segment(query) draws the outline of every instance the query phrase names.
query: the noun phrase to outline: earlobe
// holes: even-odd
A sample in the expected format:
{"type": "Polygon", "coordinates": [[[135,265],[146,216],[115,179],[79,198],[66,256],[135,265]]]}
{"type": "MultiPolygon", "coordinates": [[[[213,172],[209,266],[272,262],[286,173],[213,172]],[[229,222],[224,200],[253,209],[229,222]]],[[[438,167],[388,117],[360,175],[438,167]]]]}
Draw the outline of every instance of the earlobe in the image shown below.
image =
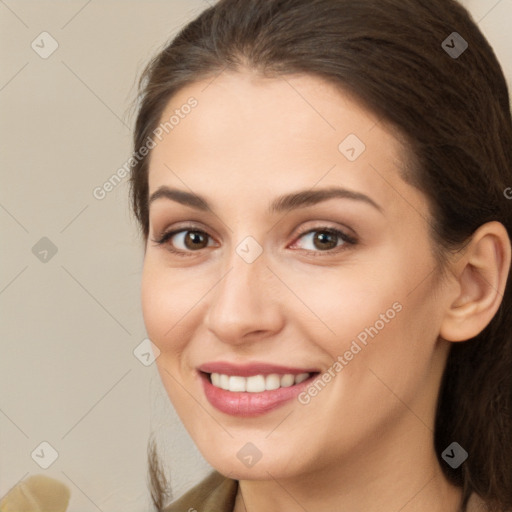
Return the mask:
{"type": "Polygon", "coordinates": [[[509,274],[511,259],[511,244],[505,227],[500,222],[492,221],[481,226],[475,231],[470,242],[464,250],[462,257],[454,263],[453,273],[456,281],[454,284],[458,290],[456,298],[449,305],[442,322],[440,332],[440,337],[448,341],[464,341],[472,338],[479,334],[490,322],[496,313],[501,303],[509,274]]]}

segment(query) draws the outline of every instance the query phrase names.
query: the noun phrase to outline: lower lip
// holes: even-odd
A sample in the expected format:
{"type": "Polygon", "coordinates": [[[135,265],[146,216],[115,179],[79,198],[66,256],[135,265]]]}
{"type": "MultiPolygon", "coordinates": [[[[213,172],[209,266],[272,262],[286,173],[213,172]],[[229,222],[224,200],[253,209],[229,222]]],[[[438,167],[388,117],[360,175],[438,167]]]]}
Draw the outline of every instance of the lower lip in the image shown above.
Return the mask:
{"type": "Polygon", "coordinates": [[[259,393],[241,392],[233,392],[224,390],[215,386],[210,382],[208,374],[200,373],[206,398],[213,407],[226,414],[242,417],[252,417],[264,414],[284,405],[295,398],[316,378],[317,374],[314,374],[309,378],[299,384],[274,390],[264,391],[259,393]]]}

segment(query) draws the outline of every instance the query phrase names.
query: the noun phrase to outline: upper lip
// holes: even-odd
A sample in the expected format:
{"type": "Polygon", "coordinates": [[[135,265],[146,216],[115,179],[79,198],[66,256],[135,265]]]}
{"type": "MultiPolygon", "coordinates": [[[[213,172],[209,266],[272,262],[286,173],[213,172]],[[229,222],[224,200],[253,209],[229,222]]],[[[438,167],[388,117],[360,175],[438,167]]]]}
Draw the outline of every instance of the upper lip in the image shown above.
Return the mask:
{"type": "Polygon", "coordinates": [[[280,374],[291,374],[296,375],[304,373],[315,373],[319,370],[311,368],[306,368],[288,367],[261,362],[254,362],[241,365],[228,362],[221,362],[212,362],[203,364],[198,367],[198,370],[205,373],[217,373],[232,376],[240,376],[247,377],[257,375],[280,374]]]}

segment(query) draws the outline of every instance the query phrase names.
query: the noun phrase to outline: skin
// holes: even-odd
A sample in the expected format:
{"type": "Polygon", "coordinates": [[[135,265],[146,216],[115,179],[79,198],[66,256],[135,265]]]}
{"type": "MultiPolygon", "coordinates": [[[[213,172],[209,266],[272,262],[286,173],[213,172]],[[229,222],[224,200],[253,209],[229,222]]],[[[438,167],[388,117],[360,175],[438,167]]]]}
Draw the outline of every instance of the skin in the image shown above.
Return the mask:
{"type": "Polygon", "coordinates": [[[450,344],[473,337],[487,325],[499,306],[510,264],[510,243],[502,225],[496,222],[482,226],[466,249],[452,258],[446,278],[438,274],[428,229],[429,207],[425,195],[402,180],[399,172],[404,150],[392,130],[348,95],[315,77],[302,75],[268,79],[244,70],[219,74],[216,79],[188,85],[171,99],[161,119],[166,119],[193,95],[199,103],[152,151],[149,174],[150,195],[163,185],[205,196],[212,208],[203,212],[165,198],[156,199],[150,206],[150,232],[146,247],[142,283],[142,307],[148,335],[160,351],[157,363],[163,384],[184,425],[207,461],[222,474],[240,480],[235,512],[319,511],[343,510],[372,512],[457,511],[461,491],[447,483],[432,446],[435,404],[450,344]],[[349,349],[352,341],[398,301],[403,308],[306,406],[294,401],[256,418],[238,418],[219,412],[206,401],[196,369],[202,363],[222,360],[238,363],[258,361],[326,370],[349,349]],[[335,198],[285,213],[268,213],[268,204],[278,196],[304,189],[315,189],[336,186],[363,193],[379,205],[382,211],[360,200],[335,198]],[[187,249],[180,234],[163,246],[152,241],[167,229],[181,227],[187,220],[212,237],[203,249],[187,249]],[[355,246],[334,237],[336,248],[327,250],[309,235],[300,238],[300,232],[337,228],[359,239],[355,246]],[[351,163],[337,148],[351,132],[364,142],[366,150],[351,163]],[[236,253],[236,247],[249,235],[260,244],[263,253],[250,265],[236,253]],[[236,456],[248,441],[256,445],[263,458],[249,469],[236,456]],[[188,254],[180,256],[170,252],[171,243],[188,254]]]}

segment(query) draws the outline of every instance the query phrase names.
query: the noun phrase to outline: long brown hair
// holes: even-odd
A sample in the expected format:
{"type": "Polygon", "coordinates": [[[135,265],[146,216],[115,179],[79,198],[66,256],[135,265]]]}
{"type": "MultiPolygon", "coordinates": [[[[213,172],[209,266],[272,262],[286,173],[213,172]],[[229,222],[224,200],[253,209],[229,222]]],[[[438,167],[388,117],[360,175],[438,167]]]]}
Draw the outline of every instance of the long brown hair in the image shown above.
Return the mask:
{"type": "MultiPolygon", "coordinates": [[[[141,77],[138,113],[134,135],[135,152],[150,139],[170,98],[184,86],[227,70],[249,67],[268,77],[296,73],[316,75],[352,94],[382,119],[394,126],[407,142],[410,167],[405,177],[429,198],[433,220],[431,232],[441,255],[462,245],[484,223],[494,220],[501,222],[512,239],[512,205],[504,193],[512,184],[512,124],[507,84],[494,52],[467,11],[454,0],[221,0],[187,25],[149,64],[141,77]],[[460,35],[469,47],[458,56],[448,49],[463,50],[460,35]]],[[[483,498],[492,512],[512,509],[512,294],[509,276],[501,306],[489,325],[473,340],[452,345],[439,394],[435,426],[435,448],[446,478],[463,489],[463,511],[473,491],[483,498]],[[455,440],[469,453],[469,458],[457,469],[452,469],[441,458],[442,451],[455,440]]],[[[145,239],[148,235],[148,156],[138,159],[131,172],[132,205],[145,239]]],[[[149,445],[149,472],[153,502],[158,510],[163,509],[167,485],[152,440],[149,445]]]]}

